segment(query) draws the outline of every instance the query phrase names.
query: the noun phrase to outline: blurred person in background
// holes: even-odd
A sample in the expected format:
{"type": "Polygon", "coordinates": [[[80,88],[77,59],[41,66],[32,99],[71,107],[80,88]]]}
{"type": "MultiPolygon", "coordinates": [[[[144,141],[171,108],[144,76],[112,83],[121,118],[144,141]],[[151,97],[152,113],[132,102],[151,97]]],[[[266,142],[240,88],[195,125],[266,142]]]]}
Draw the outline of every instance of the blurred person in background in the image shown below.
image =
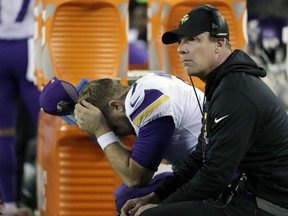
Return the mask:
{"type": "Polygon", "coordinates": [[[134,69],[147,69],[148,65],[148,59],[147,36],[147,3],[143,2],[135,1],[130,1],[129,6],[129,25],[130,23],[129,30],[128,38],[129,42],[129,68],[133,70],[134,69]]]}
{"type": "Polygon", "coordinates": [[[17,117],[18,99],[21,98],[33,120],[35,127],[37,127],[39,107],[38,101],[39,93],[38,88],[33,84],[34,78],[33,47],[34,19],[33,12],[34,0],[1,0],[0,23],[0,77],[0,102],[2,105],[0,109],[0,191],[3,204],[0,210],[2,215],[17,216],[24,216],[29,215],[29,209],[25,208],[19,208],[17,201],[17,162],[15,146],[17,117]]]}
{"type": "Polygon", "coordinates": [[[288,84],[286,57],[286,46],[288,45],[283,42],[283,28],[288,25],[288,17],[287,13],[288,7],[288,1],[284,0],[277,0],[273,1],[267,0],[247,0],[248,18],[249,51],[249,55],[256,61],[258,65],[268,70],[267,75],[263,80],[273,91],[279,98],[285,106],[287,100],[284,96],[288,94],[288,88],[285,88],[288,84]]]}

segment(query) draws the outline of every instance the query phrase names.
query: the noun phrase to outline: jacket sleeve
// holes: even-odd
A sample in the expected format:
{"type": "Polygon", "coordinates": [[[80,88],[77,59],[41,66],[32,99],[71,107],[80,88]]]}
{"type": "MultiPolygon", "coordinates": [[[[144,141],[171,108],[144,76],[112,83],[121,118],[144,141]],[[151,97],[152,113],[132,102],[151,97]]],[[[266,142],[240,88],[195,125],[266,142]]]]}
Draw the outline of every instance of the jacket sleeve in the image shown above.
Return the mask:
{"type": "Polygon", "coordinates": [[[253,102],[245,95],[240,92],[227,89],[219,94],[216,101],[210,104],[210,110],[208,114],[208,134],[209,142],[207,145],[206,159],[201,168],[196,172],[197,167],[192,155],[186,161],[182,168],[176,174],[173,181],[168,179],[156,193],[162,201],[162,204],[174,202],[192,200],[204,200],[212,198],[221,193],[224,188],[231,183],[240,163],[253,141],[253,133],[255,133],[257,126],[257,109],[253,102]],[[169,194],[164,192],[171,190],[169,187],[172,187],[174,192],[169,194]]]}

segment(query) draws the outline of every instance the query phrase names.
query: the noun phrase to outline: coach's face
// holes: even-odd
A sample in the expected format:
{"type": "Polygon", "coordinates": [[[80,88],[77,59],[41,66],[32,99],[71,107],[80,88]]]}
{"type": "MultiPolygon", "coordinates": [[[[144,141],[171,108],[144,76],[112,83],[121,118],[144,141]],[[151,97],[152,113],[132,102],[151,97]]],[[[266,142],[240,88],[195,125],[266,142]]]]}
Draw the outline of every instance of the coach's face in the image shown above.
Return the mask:
{"type": "Polygon", "coordinates": [[[217,40],[214,41],[209,38],[209,32],[205,32],[194,37],[184,37],[180,38],[179,43],[178,52],[180,56],[182,64],[186,73],[191,76],[196,76],[203,80],[205,76],[213,70],[216,66],[217,57],[216,53],[217,45],[217,40]]]}

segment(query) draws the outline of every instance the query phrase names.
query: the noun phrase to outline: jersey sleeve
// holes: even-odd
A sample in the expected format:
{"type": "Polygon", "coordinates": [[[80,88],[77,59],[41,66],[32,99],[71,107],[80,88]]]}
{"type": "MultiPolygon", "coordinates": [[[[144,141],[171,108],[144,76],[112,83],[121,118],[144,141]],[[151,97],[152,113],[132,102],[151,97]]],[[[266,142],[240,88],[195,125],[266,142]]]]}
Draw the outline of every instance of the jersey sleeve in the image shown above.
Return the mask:
{"type": "Polygon", "coordinates": [[[155,170],[156,171],[165,153],[166,148],[171,144],[172,140],[171,138],[175,127],[173,120],[171,116],[159,118],[151,122],[140,129],[138,136],[133,146],[132,151],[132,159],[142,166],[147,168],[151,170],[155,170]]]}
{"type": "Polygon", "coordinates": [[[172,116],[173,114],[171,106],[171,102],[170,97],[166,95],[159,90],[155,89],[146,89],[138,93],[136,93],[131,96],[131,99],[128,105],[129,106],[129,113],[128,113],[130,120],[135,127],[139,128],[139,129],[155,119],[166,116],[172,116]]]}

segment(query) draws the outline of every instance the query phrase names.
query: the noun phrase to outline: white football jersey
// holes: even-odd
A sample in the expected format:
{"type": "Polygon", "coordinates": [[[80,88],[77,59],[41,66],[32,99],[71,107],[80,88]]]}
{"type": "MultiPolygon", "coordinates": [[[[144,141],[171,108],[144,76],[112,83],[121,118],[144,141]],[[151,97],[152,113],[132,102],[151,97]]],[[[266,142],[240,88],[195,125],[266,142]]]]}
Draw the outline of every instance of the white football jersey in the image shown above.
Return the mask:
{"type": "Polygon", "coordinates": [[[34,0],[0,0],[0,39],[22,39],[32,37],[34,33],[34,16],[33,12],[34,6],[34,0]]]}
{"type": "MultiPolygon", "coordinates": [[[[168,147],[164,157],[164,160],[175,167],[181,164],[190,153],[194,150],[197,143],[201,128],[201,123],[202,115],[192,86],[177,77],[162,73],[151,73],[136,81],[128,93],[125,102],[126,114],[133,126],[137,135],[138,135],[139,129],[155,119],[166,116],[170,116],[174,119],[175,129],[172,139],[172,144],[168,147]]],[[[196,89],[200,104],[202,107],[204,95],[199,89],[196,89]]]]}

